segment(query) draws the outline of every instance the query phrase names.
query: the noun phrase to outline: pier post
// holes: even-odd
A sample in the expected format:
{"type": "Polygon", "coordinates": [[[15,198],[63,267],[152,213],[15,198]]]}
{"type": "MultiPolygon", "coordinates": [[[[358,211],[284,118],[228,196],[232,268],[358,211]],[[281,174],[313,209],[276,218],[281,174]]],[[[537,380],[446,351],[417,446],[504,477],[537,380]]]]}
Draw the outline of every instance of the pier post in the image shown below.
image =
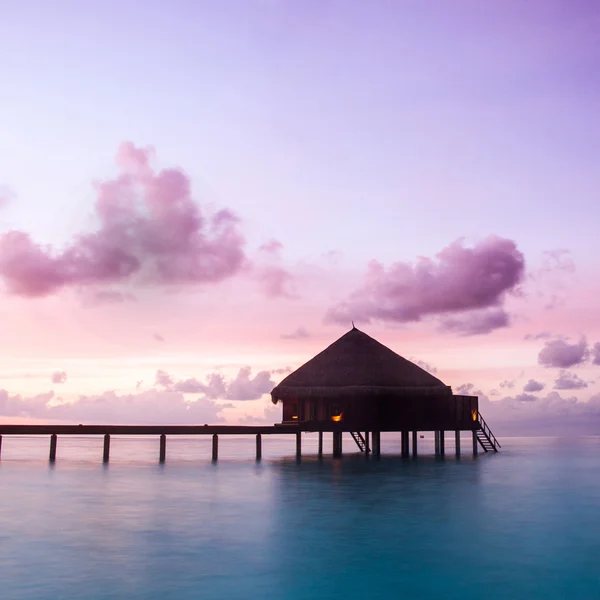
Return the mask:
{"type": "Polygon", "coordinates": [[[104,437],[103,452],[103,463],[108,463],[109,461],[110,449],[110,436],[107,432],[104,437]]]}
{"type": "Polygon", "coordinates": [[[262,456],[262,437],[260,433],[259,433],[257,434],[256,435],[256,460],[261,460],[262,456]]]}
{"type": "Polygon", "coordinates": [[[369,432],[367,430],[364,435],[365,439],[365,453],[368,455],[371,451],[369,436],[369,432]]]}
{"type": "Polygon", "coordinates": [[[302,443],[301,432],[297,432],[296,435],[296,458],[299,459],[301,458],[302,450],[302,443]]]}
{"type": "Polygon", "coordinates": [[[318,456],[320,459],[323,455],[323,432],[319,430],[318,435],[318,456]]]}
{"type": "Polygon", "coordinates": [[[415,457],[417,456],[417,436],[418,432],[413,430],[412,435],[412,456],[415,457]]]}
{"type": "Polygon", "coordinates": [[[49,459],[51,462],[55,461],[56,457],[57,443],[57,436],[56,434],[52,434],[50,438],[50,446],[49,459]]]}
{"type": "Polygon", "coordinates": [[[437,457],[440,453],[440,441],[439,432],[437,429],[434,433],[435,454],[437,457]]]}
{"type": "Polygon", "coordinates": [[[372,451],[373,455],[379,457],[381,453],[380,442],[380,432],[378,431],[373,431],[372,434],[372,451]]]}
{"type": "Polygon", "coordinates": [[[440,430],[439,435],[439,445],[440,455],[443,456],[445,455],[445,432],[444,430],[440,430]]]}
{"type": "Polygon", "coordinates": [[[2,435],[0,435],[0,456],[1,458],[2,442],[2,435]]]}
{"type": "Polygon", "coordinates": [[[214,433],[212,437],[212,460],[217,462],[218,458],[218,434],[214,433]]]}
{"type": "Polygon", "coordinates": [[[477,434],[475,430],[474,429],[472,433],[473,445],[473,454],[474,456],[478,454],[478,443],[477,434]]]}
{"type": "Polygon", "coordinates": [[[403,457],[407,457],[409,453],[408,432],[409,431],[402,431],[401,434],[401,456],[403,457]]]}
{"type": "Polygon", "coordinates": [[[342,435],[343,435],[341,431],[333,432],[333,458],[341,458],[342,454],[342,435]]]}
{"type": "Polygon", "coordinates": [[[161,434],[160,439],[159,460],[160,463],[164,463],[166,459],[166,436],[165,434],[161,434]]]}
{"type": "Polygon", "coordinates": [[[460,456],[461,452],[460,443],[461,442],[460,435],[460,430],[456,430],[455,433],[455,448],[456,456],[460,456]]]}

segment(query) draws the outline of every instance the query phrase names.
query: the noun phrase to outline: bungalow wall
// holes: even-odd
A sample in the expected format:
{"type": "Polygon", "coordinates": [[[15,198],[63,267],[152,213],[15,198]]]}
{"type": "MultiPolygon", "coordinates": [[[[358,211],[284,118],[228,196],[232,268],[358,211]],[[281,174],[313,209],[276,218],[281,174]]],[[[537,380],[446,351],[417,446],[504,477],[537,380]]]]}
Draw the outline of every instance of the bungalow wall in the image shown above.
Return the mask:
{"type": "Polygon", "coordinates": [[[453,395],[431,396],[422,395],[409,398],[387,397],[373,397],[329,400],[312,398],[288,400],[283,401],[283,422],[301,422],[309,427],[314,424],[315,428],[341,427],[347,431],[368,431],[373,430],[386,431],[418,430],[423,431],[440,429],[447,430],[471,430],[474,426],[473,411],[478,411],[478,398],[474,396],[453,395]],[[336,422],[333,417],[341,414],[341,419],[336,422]]]}

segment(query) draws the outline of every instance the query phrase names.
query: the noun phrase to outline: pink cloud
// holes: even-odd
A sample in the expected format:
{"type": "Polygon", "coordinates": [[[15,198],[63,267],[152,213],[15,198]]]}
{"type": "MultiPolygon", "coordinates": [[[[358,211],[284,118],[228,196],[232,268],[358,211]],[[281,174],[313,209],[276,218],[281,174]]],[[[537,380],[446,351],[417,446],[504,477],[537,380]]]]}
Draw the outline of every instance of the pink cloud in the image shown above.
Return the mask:
{"type": "Polygon", "coordinates": [[[275,265],[269,265],[267,266],[259,267],[257,273],[256,278],[264,294],[270,298],[277,298],[284,297],[292,299],[298,297],[293,288],[293,283],[294,277],[288,270],[283,267],[275,265]]]}
{"type": "Polygon", "coordinates": [[[61,384],[66,382],[67,378],[67,373],[64,371],[57,371],[53,373],[51,377],[51,381],[56,384],[61,384]]]}
{"type": "Polygon", "coordinates": [[[303,327],[299,327],[294,331],[290,333],[282,334],[280,337],[283,339],[291,340],[304,339],[309,338],[310,334],[307,329],[303,327]]]}
{"type": "Polygon", "coordinates": [[[508,327],[510,323],[510,318],[507,312],[503,308],[495,309],[474,310],[456,317],[444,318],[441,322],[441,330],[454,333],[464,336],[468,336],[487,334],[497,329],[508,327]]]}
{"type": "Polygon", "coordinates": [[[544,367],[567,368],[585,363],[589,356],[589,351],[587,342],[584,337],[578,343],[570,344],[566,339],[557,339],[546,342],[544,348],[538,353],[538,363],[544,367]]]}
{"type": "Polygon", "coordinates": [[[182,393],[170,391],[161,391],[153,389],[139,393],[120,395],[113,391],[107,391],[99,395],[81,396],[76,402],[55,404],[50,402],[56,401],[52,392],[32,397],[24,397],[20,395],[11,395],[5,390],[0,390],[0,415],[25,419],[33,418],[58,421],[104,424],[198,424],[202,423],[216,424],[224,421],[221,413],[224,408],[232,408],[232,404],[219,404],[212,400],[205,398],[194,401],[187,401],[182,393]]]}
{"type": "Polygon", "coordinates": [[[221,373],[209,373],[204,383],[195,378],[176,381],[165,371],[159,370],[156,374],[156,384],[170,390],[182,393],[202,393],[206,398],[237,401],[243,401],[260,399],[262,395],[267,394],[275,387],[276,383],[272,380],[270,371],[260,371],[252,378],[250,367],[242,367],[234,379],[227,381],[221,373]]]}
{"type": "Polygon", "coordinates": [[[525,385],[523,389],[524,392],[535,392],[543,390],[545,386],[545,384],[541,382],[539,382],[533,379],[529,379],[529,380],[525,385]]]}
{"type": "Polygon", "coordinates": [[[596,365],[600,365],[600,343],[596,343],[594,346],[593,351],[593,364],[596,365]]]}
{"type": "Polygon", "coordinates": [[[222,210],[212,215],[203,215],[191,196],[189,178],[179,169],[166,169],[155,172],[150,165],[153,150],[138,148],[126,141],[119,148],[116,161],[121,173],[117,178],[96,184],[95,216],[99,224],[96,231],[77,235],[66,248],[59,252],[37,244],[23,231],[10,231],[0,237],[0,275],[11,292],[23,296],[45,296],[56,292],[66,286],[102,284],[129,281],[135,276],[145,281],[163,284],[191,284],[219,282],[237,273],[245,263],[244,240],[237,227],[237,219],[229,210],[222,210]]]}
{"type": "MultiPolygon", "coordinates": [[[[375,260],[370,263],[364,285],[347,300],[330,309],[326,318],[330,321],[344,323],[354,320],[366,322],[376,319],[386,322],[401,322],[420,321],[424,316],[458,314],[486,309],[501,309],[506,295],[510,292],[515,292],[523,277],[525,263],[523,254],[519,251],[513,241],[495,236],[491,236],[471,248],[464,247],[462,240],[458,240],[438,253],[436,259],[421,258],[414,264],[396,262],[388,269],[375,260]]],[[[480,315],[478,323],[471,333],[487,331],[499,326],[505,326],[507,316],[500,310],[480,315]]],[[[448,325],[462,332],[468,327],[466,320],[462,326],[459,322],[448,325]]]]}
{"type": "Polygon", "coordinates": [[[577,374],[562,370],[559,375],[555,382],[554,389],[568,390],[573,389],[579,389],[588,388],[588,383],[581,379],[577,374]]]}

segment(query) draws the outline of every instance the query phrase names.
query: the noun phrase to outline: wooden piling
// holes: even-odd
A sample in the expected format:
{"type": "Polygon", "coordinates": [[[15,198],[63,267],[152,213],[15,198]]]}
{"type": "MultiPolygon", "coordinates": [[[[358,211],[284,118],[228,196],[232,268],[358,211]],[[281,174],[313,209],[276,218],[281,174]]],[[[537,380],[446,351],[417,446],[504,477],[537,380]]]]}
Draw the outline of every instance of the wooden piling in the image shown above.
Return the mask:
{"type": "Polygon", "coordinates": [[[218,458],[218,434],[214,433],[212,437],[212,460],[217,462],[218,458]]]}
{"type": "Polygon", "coordinates": [[[2,442],[2,435],[0,435],[0,458],[1,458],[2,442]]]}
{"type": "Polygon", "coordinates": [[[105,434],[104,436],[103,453],[103,463],[108,463],[109,461],[110,449],[110,434],[105,434]]]}
{"type": "Polygon", "coordinates": [[[57,436],[56,434],[52,434],[50,438],[50,443],[49,460],[53,462],[54,461],[56,460],[57,440],[57,436]]]}
{"type": "Polygon", "coordinates": [[[412,435],[412,456],[415,457],[417,456],[417,442],[418,432],[413,430],[412,435]]]}
{"type": "Polygon", "coordinates": [[[402,431],[401,434],[401,453],[402,457],[408,457],[409,455],[409,432],[407,431],[402,431]]]}
{"type": "Polygon", "coordinates": [[[159,463],[164,463],[166,459],[166,435],[161,433],[160,438],[159,463]]]}
{"type": "Polygon", "coordinates": [[[456,456],[460,456],[461,452],[460,443],[461,442],[460,435],[460,430],[456,430],[455,433],[455,448],[456,456]]]}
{"type": "Polygon", "coordinates": [[[372,434],[372,452],[374,456],[378,457],[381,455],[380,438],[380,432],[378,431],[373,431],[372,434]]]}
{"type": "Polygon", "coordinates": [[[333,432],[333,458],[340,458],[342,455],[342,432],[340,431],[338,432],[333,432]]]}
{"type": "Polygon", "coordinates": [[[440,439],[439,432],[437,429],[434,433],[435,454],[437,457],[440,453],[440,439]]]}
{"type": "Polygon", "coordinates": [[[262,437],[260,433],[256,435],[256,460],[261,460],[262,456],[262,437]]]}
{"type": "Polygon", "coordinates": [[[318,456],[320,459],[323,455],[323,432],[319,430],[318,435],[318,456]]]}
{"type": "Polygon", "coordinates": [[[296,458],[300,460],[302,453],[302,443],[301,432],[297,432],[296,435],[296,458]]]}
{"type": "Polygon", "coordinates": [[[442,430],[439,433],[439,442],[440,456],[444,456],[445,454],[445,432],[446,431],[442,430]]]}
{"type": "Polygon", "coordinates": [[[475,430],[474,429],[472,433],[473,447],[473,454],[474,456],[478,454],[478,443],[477,434],[475,430]]]}
{"type": "Polygon", "coordinates": [[[369,433],[367,430],[364,434],[365,442],[365,453],[368,454],[372,451],[371,450],[369,438],[369,433]]]}

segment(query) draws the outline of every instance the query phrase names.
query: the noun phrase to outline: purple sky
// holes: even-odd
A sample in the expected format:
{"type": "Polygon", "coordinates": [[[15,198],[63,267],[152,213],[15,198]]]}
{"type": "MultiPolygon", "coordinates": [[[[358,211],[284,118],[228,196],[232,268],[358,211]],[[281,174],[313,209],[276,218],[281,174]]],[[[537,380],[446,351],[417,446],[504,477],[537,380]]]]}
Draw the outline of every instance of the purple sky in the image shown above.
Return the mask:
{"type": "MultiPolygon", "coordinates": [[[[0,317],[9,324],[0,338],[6,394],[27,398],[50,392],[69,400],[113,390],[118,394],[151,393],[155,371],[173,372],[176,381],[204,380],[225,364],[229,386],[247,365],[256,374],[298,365],[345,331],[337,322],[352,316],[371,324],[364,329],[404,355],[433,362],[453,387],[473,381],[485,394],[524,371],[520,394],[530,378],[547,384],[579,381],[537,361],[546,341],[577,344],[583,335],[591,351],[600,338],[597,299],[600,135],[600,5],[590,1],[308,1],[201,2],[24,0],[3,5],[0,27],[0,232],[27,232],[34,244],[52,244],[55,252],[45,271],[25,272],[23,247],[5,237],[0,262],[5,289],[0,317]],[[172,230],[174,214],[147,219],[148,204],[133,215],[137,228],[126,244],[144,276],[133,282],[98,269],[98,254],[81,256],[88,240],[124,240],[113,224],[102,226],[94,184],[121,177],[113,159],[126,140],[139,149],[154,147],[154,167],[184,169],[190,190],[186,220],[199,204],[203,218],[225,208],[239,219],[231,230],[241,237],[237,246],[226,239],[227,263],[211,280],[202,262],[191,277],[190,252],[199,250],[197,237],[177,249],[178,262],[166,262],[182,232],[160,250],[144,241],[161,228],[172,230]],[[438,265],[436,255],[459,241],[474,257],[487,257],[483,266],[464,257],[438,265]],[[498,284],[489,258],[511,261],[498,284]],[[430,261],[420,273],[405,270],[422,256],[430,261]],[[523,337],[545,331],[552,337],[524,343],[523,337]],[[501,241],[486,254],[483,248],[490,235],[501,241]],[[155,291],[175,279],[183,288],[155,291]],[[546,253],[564,249],[560,263],[546,253]],[[51,374],[65,372],[65,382],[55,382],[51,374]],[[443,337],[428,319],[439,318],[443,337]],[[422,284],[433,273],[435,282],[425,290],[422,284]],[[383,269],[374,280],[373,260],[383,269]],[[234,279],[244,272],[254,284],[234,279]]],[[[223,391],[233,420],[250,410],[223,391]]],[[[599,388],[590,382],[575,389],[581,402],[595,396],[599,388]]],[[[583,369],[582,381],[596,380],[592,353],[583,369]]],[[[262,398],[250,413],[262,415],[262,398]]]]}

